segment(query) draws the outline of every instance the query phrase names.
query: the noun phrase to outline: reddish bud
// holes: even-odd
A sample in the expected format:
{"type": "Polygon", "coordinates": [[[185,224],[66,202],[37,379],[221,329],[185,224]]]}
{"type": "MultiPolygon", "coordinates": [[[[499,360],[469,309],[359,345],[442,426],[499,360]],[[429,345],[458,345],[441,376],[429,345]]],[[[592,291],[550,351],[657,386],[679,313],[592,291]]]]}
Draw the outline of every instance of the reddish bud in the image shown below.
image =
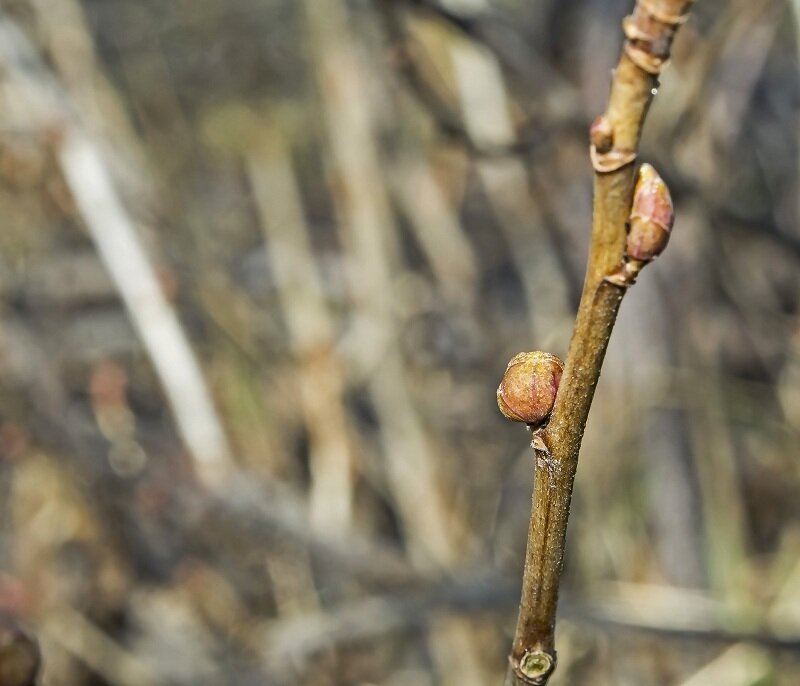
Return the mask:
{"type": "Polygon", "coordinates": [[[629,220],[630,226],[627,238],[627,257],[646,263],[659,255],[667,245],[674,220],[674,211],[669,189],[656,170],[650,164],[643,164],[639,171],[634,193],[633,204],[629,220]]]}
{"type": "Polygon", "coordinates": [[[497,401],[499,409],[505,417],[513,421],[524,422],[535,427],[540,426],[548,419],[553,408],[564,365],[558,357],[545,352],[536,351],[519,353],[509,363],[497,391],[497,401]]]}
{"type": "Polygon", "coordinates": [[[613,129],[609,120],[603,114],[594,119],[590,128],[590,141],[598,153],[605,153],[612,149],[613,143],[613,129]]]}

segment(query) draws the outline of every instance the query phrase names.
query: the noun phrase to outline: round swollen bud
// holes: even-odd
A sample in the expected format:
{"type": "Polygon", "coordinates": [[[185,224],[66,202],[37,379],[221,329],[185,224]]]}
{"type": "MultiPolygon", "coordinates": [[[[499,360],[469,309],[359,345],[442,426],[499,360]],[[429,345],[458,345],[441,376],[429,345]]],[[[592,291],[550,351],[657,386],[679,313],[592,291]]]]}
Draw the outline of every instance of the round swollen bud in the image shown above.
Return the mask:
{"type": "Polygon", "coordinates": [[[629,221],[629,228],[626,247],[627,256],[631,259],[647,262],[659,255],[667,245],[674,220],[674,211],[669,189],[654,167],[648,164],[643,164],[639,171],[634,193],[633,203],[629,221]]]}
{"type": "Polygon", "coordinates": [[[505,417],[513,421],[524,422],[535,427],[541,426],[549,417],[553,408],[564,365],[560,358],[545,352],[535,351],[519,353],[509,362],[497,391],[497,401],[499,409],[505,417]]]}
{"type": "Polygon", "coordinates": [[[13,625],[0,622],[0,683],[4,686],[34,686],[40,667],[41,660],[38,645],[34,639],[13,625]]]}

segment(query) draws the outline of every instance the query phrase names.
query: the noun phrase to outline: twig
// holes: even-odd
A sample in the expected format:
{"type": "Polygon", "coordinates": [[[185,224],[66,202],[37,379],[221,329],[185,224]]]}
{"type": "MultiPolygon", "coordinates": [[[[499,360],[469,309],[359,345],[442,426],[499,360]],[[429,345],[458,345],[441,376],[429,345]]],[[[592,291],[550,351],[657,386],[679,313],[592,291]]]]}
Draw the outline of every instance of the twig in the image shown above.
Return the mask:
{"type": "Polygon", "coordinates": [[[227,479],[233,469],[231,455],[223,427],[218,417],[198,362],[184,333],[174,308],[166,299],[153,267],[145,252],[133,222],[119,199],[97,145],[75,126],[63,140],[59,150],[61,166],[85,224],[113,280],[152,361],[174,414],[178,430],[195,461],[198,476],[208,487],[217,487],[227,479]]]}
{"type": "MultiPolygon", "coordinates": [[[[545,149],[551,144],[556,126],[539,124],[535,128],[530,121],[515,127],[526,135],[501,142],[482,140],[475,137],[454,106],[450,104],[446,95],[426,77],[420,63],[420,51],[408,33],[401,15],[400,4],[395,0],[380,0],[378,4],[386,33],[391,45],[394,65],[414,95],[434,121],[440,132],[462,144],[473,157],[492,159],[519,156],[533,156],[545,149]]],[[[454,13],[434,3],[417,3],[413,1],[412,6],[424,9],[445,20],[472,40],[482,44],[487,43],[471,28],[474,20],[454,13]]],[[[531,60],[526,60],[528,72],[531,60]]]]}
{"type": "Polygon", "coordinates": [[[10,113],[44,133],[58,131],[58,159],[83,221],[125,305],[162,384],[176,421],[177,429],[195,462],[198,477],[209,487],[219,487],[233,470],[233,463],[226,436],[198,362],[172,305],[167,299],[137,231],[136,223],[127,211],[116,188],[100,143],[81,122],[74,103],[42,61],[24,33],[5,15],[0,15],[0,62],[8,73],[13,84],[23,96],[16,99],[17,111],[10,113]]]}
{"type": "Polygon", "coordinates": [[[460,6],[447,0],[379,0],[385,5],[391,6],[397,12],[403,6],[422,15],[427,15],[456,31],[463,37],[489,51],[509,74],[546,89],[556,89],[573,104],[576,115],[579,109],[577,92],[574,86],[557,71],[524,33],[515,18],[500,11],[498,7],[485,1],[468,3],[460,6]]]}
{"type": "Polygon", "coordinates": [[[355,486],[355,452],[349,432],[346,409],[343,400],[345,393],[344,374],[335,355],[335,324],[324,298],[323,286],[316,270],[316,265],[289,148],[279,133],[265,134],[262,141],[246,154],[245,160],[256,207],[265,236],[270,265],[282,283],[278,296],[297,361],[299,397],[310,440],[312,483],[310,498],[310,518],[316,531],[342,536],[352,527],[352,510],[355,486]]]}
{"type": "Polygon", "coordinates": [[[422,154],[408,156],[400,162],[398,171],[391,178],[393,191],[400,210],[408,217],[410,225],[430,264],[431,270],[447,295],[458,301],[469,303],[474,299],[474,290],[479,270],[477,257],[474,248],[465,234],[457,214],[435,174],[429,161],[422,154]]]}
{"type": "Polygon", "coordinates": [[[520,612],[506,682],[510,686],[521,684],[546,684],[557,663],[554,638],[558,591],[572,490],[581,441],[603,359],[622,298],[632,279],[621,278],[621,261],[626,252],[625,226],[628,221],[634,190],[634,164],[644,119],[658,83],[658,75],[666,62],[676,29],[686,20],[693,0],[639,0],[632,14],[622,22],[627,40],[613,79],[607,113],[593,123],[591,148],[595,177],[592,240],[586,278],[564,373],[549,424],[538,434],[541,441],[535,467],[535,489],[528,537],[520,612]]]}
{"type": "Polygon", "coordinates": [[[357,54],[351,45],[345,12],[339,0],[317,3],[307,0],[310,35],[319,52],[315,56],[331,150],[331,165],[343,190],[335,198],[339,203],[345,240],[359,266],[357,278],[353,276],[353,291],[363,312],[364,330],[360,337],[360,349],[374,348],[385,351],[370,381],[370,395],[380,419],[390,483],[415,561],[432,566],[449,566],[458,556],[451,520],[425,434],[412,403],[402,360],[394,348],[387,348],[386,343],[395,336],[391,300],[398,249],[389,199],[381,180],[381,169],[373,130],[372,115],[362,81],[363,75],[357,54]]]}
{"type": "MultiPolygon", "coordinates": [[[[446,614],[468,616],[490,614],[511,608],[520,588],[508,578],[490,575],[431,581],[418,587],[350,600],[323,611],[304,613],[288,620],[264,623],[261,641],[268,672],[279,672],[289,664],[301,666],[311,661],[317,653],[330,647],[375,640],[385,635],[404,632],[427,624],[437,615],[446,614]]],[[[671,588],[661,597],[660,589],[644,587],[640,589],[606,588],[601,599],[568,596],[561,604],[559,618],[584,628],[593,627],[620,634],[635,634],[663,640],[690,641],[721,645],[747,642],[772,650],[790,653],[800,649],[800,637],[795,633],[779,636],[766,632],[732,630],[721,627],[717,618],[722,607],[705,594],[671,588]]]]}
{"type": "Polygon", "coordinates": [[[154,672],[152,668],[121,646],[81,613],[66,605],[51,612],[43,624],[41,631],[42,637],[45,641],[59,644],[113,686],[155,686],[165,683],[165,679],[154,672]]]}
{"type": "MultiPolygon", "coordinates": [[[[349,14],[342,0],[306,0],[305,4],[330,149],[331,171],[336,174],[339,192],[334,195],[346,246],[351,249],[359,270],[353,281],[353,293],[359,301],[363,332],[359,337],[359,349],[383,347],[396,336],[392,297],[399,256],[396,228],[386,187],[382,183],[381,163],[369,93],[365,87],[365,76],[349,27],[349,14]]],[[[459,518],[452,510],[442,473],[438,471],[433,448],[413,402],[403,359],[396,348],[388,345],[368,384],[369,395],[379,419],[381,441],[389,483],[412,559],[423,569],[456,568],[463,555],[465,539],[459,518]]],[[[431,649],[442,672],[463,686],[483,683],[478,635],[462,621],[430,632],[431,649]]]]}
{"type": "Polygon", "coordinates": [[[704,686],[708,684],[725,684],[729,686],[747,686],[754,684],[767,682],[773,678],[774,668],[770,655],[762,648],[744,643],[740,643],[730,647],[705,665],[685,680],[680,682],[680,686],[704,686]]]}
{"type": "MultiPolygon", "coordinates": [[[[525,165],[521,159],[510,157],[499,159],[482,159],[477,161],[475,168],[503,233],[510,246],[509,257],[522,283],[533,333],[539,335],[546,331],[549,341],[561,334],[565,341],[568,334],[569,312],[567,286],[551,241],[542,230],[530,232],[530,225],[542,226],[546,223],[541,204],[534,202],[529,191],[530,179],[525,165]],[[528,268],[535,258],[538,269],[528,268]],[[538,259],[547,254],[547,259],[538,259]]],[[[513,145],[516,138],[511,104],[503,74],[496,59],[469,43],[453,41],[447,44],[453,75],[467,132],[473,140],[504,146],[513,145]]],[[[465,8],[471,4],[462,0],[448,0],[448,6],[465,8]]]]}
{"type": "MultiPolygon", "coordinates": [[[[392,545],[350,532],[346,546],[336,539],[316,533],[309,524],[307,509],[300,493],[275,481],[264,484],[242,475],[235,475],[219,490],[210,494],[193,483],[181,484],[162,516],[162,536],[155,536],[144,527],[134,525],[133,497],[129,483],[116,477],[106,459],[107,445],[91,424],[76,420],[69,410],[64,390],[58,382],[54,364],[34,335],[18,320],[5,317],[0,348],[6,377],[26,400],[24,404],[25,423],[43,447],[70,460],[72,470],[81,475],[80,481],[89,491],[87,498],[97,509],[98,517],[121,523],[118,528],[126,533],[123,547],[127,555],[125,561],[140,574],[160,579],[169,577],[173,572],[173,562],[188,554],[203,558],[214,544],[216,531],[228,539],[241,542],[240,552],[250,556],[254,550],[268,550],[278,542],[289,544],[300,551],[308,550],[320,564],[347,578],[355,579],[367,586],[381,588],[418,583],[421,576],[392,545]],[[179,534],[174,539],[163,533],[169,526],[179,534]],[[170,548],[170,554],[165,556],[161,547],[166,546],[170,548]]],[[[218,556],[218,548],[212,547],[210,552],[218,556]]]]}

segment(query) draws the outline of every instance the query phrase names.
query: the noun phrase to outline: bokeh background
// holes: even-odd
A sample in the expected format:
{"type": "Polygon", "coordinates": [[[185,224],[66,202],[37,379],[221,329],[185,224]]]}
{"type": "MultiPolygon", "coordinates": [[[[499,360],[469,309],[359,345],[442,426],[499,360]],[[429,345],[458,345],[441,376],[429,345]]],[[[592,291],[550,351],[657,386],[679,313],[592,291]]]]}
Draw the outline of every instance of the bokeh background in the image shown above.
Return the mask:
{"type": "MultiPolygon", "coordinates": [[[[588,250],[592,178],[585,131],[604,106],[629,0],[6,0],[0,3],[0,613],[37,633],[45,656],[42,686],[320,685],[477,686],[500,683],[513,631],[532,486],[532,456],[524,428],[502,420],[493,393],[510,356],[534,348],[565,356],[588,250]]],[[[800,684],[800,41],[798,0],[701,0],[681,33],[647,121],[641,159],[655,164],[672,188],[678,215],[670,246],[625,298],[589,421],[574,494],[558,631],[559,666],[552,685],[800,684]]]]}

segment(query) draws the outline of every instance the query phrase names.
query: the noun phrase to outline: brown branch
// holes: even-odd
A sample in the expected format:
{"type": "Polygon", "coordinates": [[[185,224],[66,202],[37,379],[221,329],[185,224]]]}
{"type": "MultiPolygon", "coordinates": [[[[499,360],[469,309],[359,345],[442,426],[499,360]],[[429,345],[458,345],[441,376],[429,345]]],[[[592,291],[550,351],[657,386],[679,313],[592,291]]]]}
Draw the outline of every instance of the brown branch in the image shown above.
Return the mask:
{"type": "Polygon", "coordinates": [[[687,17],[694,0],[638,0],[634,12],[622,22],[627,40],[613,79],[607,112],[591,126],[591,159],[596,172],[591,247],[585,282],[566,365],[550,421],[538,434],[535,470],[535,489],[528,538],[519,617],[506,680],[507,686],[546,684],[556,665],[554,637],[559,580],[562,567],[570,503],[582,437],[610,335],[624,294],[642,263],[631,269],[626,257],[626,228],[631,212],[635,181],[634,164],[644,119],[658,83],[658,75],[666,63],[674,34],[687,17]]]}

